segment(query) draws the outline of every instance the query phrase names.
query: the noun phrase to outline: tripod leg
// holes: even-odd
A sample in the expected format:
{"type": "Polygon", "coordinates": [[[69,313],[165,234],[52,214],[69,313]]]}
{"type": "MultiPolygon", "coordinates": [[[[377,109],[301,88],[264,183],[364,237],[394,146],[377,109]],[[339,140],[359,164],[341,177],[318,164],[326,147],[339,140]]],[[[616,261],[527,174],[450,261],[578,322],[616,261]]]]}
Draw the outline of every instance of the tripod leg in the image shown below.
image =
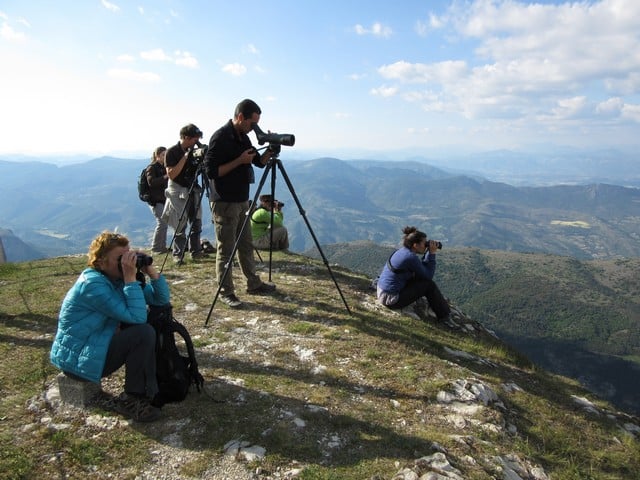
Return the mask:
{"type": "Polygon", "coordinates": [[[280,159],[276,159],[277,165],[298,208],[311,235],[325,265],[332,279],[349,314],[351,314],[351,312],[344,296],[330,267],[329,263],[324,254],[307,218],[306,213],[302,207],[289,178],[280,159]]]}
{"type": "MultiPolygon", "coordinates": [[[[233,263],[233,259],[238,249],[238,247],[244,231],[250,219],[250,208],[246,213],[243,223],[239,232],[237,231],[236,240],[230,255],[226,262],[224,270],[220,280],[205,322],[205,326],[207,326],[216,302],[220,294],[220,292],[225,280],[229,274],[233,263]]],[[[255,205],[268,174],[273,168],[273,163],[269,162],[266,166],[263,174],[256,190],[252,204],[255,205]]],[[[221,255],[220,245],[218,245],[217,255],[221,255]]]]}
{"type": "MultiPolygon", "coordinates": [[[[193,190],[194,186],[197,182],[197,176],[192,183],[189,189],[188,193],[187,200],[184,205],[178,219],[177,226],[174,228],[172,227],[174,231],[171,241],[169,245],[170,249],[171,249],[176,241],[176,238],[180,230],[185,229],[184,233],[186,236],[186,224],[187,220],[185,216],[191,200],[191,194],[193,190]]],[[[168,256],[170,250],[168,250],[164,258],[163,262],[159,271],[162,272],[166,263],[168,256]]],[[[171,199],[167,199],[167,201],[171,202],[171,199]]],[[[179,259],[182,260],[183,256],[179,259]]]]}

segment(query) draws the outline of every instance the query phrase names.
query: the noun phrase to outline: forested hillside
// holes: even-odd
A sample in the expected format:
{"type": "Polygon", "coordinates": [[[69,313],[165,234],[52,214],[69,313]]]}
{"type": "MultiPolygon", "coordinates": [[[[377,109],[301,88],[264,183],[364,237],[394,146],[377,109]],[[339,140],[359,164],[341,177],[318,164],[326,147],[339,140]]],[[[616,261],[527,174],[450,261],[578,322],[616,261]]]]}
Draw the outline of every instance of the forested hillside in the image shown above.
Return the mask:
{"type": "MultiPolygon", "coordinates": [[[[532,254],[474,249],[449,249],[445,247],[438,255],[438,265],[435,279],[445,295],[471,315],[540,365],[552,371],[578,379],[590,389],[626,408],[640,413],[640,366],[640,259],[599,260],[585,261],[554,255],[532,254]]],[[[324,247],[323,252],[329,260],[375,277],[394,248],[356,241],[352,244],[337,244],[324,247]]]]}

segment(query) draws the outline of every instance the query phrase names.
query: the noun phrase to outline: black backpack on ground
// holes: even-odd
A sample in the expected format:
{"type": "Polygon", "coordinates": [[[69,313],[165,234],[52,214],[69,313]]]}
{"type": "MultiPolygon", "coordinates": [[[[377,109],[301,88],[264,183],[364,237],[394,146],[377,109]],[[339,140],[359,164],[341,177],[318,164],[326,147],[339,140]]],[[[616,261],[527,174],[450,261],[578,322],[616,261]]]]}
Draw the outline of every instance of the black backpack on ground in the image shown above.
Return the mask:
{"type": "Polygon", "coordinates": [[[198,369],[192,340],[186,328],[172,316],[172,305],[167,306],[150,306],[148,314],[148,323],[152,325],[156,332],[156,373],[159,391],[154,403],[162,404],[181,401],[185,399],[191,385],[194,383],[199,393],[203,386],[204,380],[198,369]],[[175,342],[174,333],[179,334],[184,340],[188,356],[182,356],[175,342]]]}
{"type": "Polygon", "coordinates": [[[150,186],[147,180],[147,173],[149,166],[148,164],[140,173],[138,181],[138,193],[140,200],[145,201],[143,202],[149,203],[150,199],[150,186]]]}

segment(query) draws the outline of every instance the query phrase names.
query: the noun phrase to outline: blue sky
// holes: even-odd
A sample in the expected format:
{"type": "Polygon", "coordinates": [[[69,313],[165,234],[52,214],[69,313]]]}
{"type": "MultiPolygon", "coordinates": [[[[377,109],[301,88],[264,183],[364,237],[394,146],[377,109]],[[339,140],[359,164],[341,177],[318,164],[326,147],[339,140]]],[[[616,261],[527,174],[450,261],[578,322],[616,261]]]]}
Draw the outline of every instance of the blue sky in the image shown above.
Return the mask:
{"type": "Polygon", "coordinates": [[[262,130],[296,134],[294,150],[319,154],[331,153],[344,158],[366,152],[401,149],[423,155],[438,151],[509,149],[525,150],[543,145],[634,148],[640,144],[640,2],[636,0],[562,1],[377,1],[230,1],[0,0],[0,109],[1,153],[75,153],[98,154],[150,153],[156,146],[176,143],[180,127],[193,121],[208,136],[231,117],[238,100],[251,97],[262,106],[262,130]]]}

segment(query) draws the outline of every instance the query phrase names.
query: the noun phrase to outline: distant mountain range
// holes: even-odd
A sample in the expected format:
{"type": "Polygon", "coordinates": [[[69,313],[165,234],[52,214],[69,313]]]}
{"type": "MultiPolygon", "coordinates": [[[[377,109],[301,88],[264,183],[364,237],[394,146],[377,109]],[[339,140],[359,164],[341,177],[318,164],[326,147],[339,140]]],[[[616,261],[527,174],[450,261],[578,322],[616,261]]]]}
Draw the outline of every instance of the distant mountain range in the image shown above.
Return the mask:
{"type": "MultiPolygon", "coordinates": [[[[415,161],[342,161],[331,157],[306,161],[282,161],[282,169],[275,168],[276,196],[285,203],[285,222],[290,232],[291,250],[304,251],[315,246],[309,228],[321,244],[367,240],[379,244],[397,245],[403,225],[416,225],[449,247],[468,247],[525,252],[546,252],[586,259],[640,256],[640,189],[606,184],[517,187],[470,175],[454,173],[415,161]]],[[[136,246],[146,246],[153,227],[153,219],[147,205],[138,200],[136,190],[137,173],[147,161],[103,157],[87,162],[61,166],[40,162],[0,162],[0,186],[4,199],[0,205],[0,227],[8,229],[45,257],[85,251],[90,240],[102,229],[116,229],[129,235],[136,246]]],[[[204,198],[204,237],[214,238],[207,198],[204,198]]],[[[256,168],[256,189],[261,179],[265,181],[261,193],[269,193],[271,176],[256,168]]],[[[10,250],[7,259],[15,258],[10,250]]]]}

